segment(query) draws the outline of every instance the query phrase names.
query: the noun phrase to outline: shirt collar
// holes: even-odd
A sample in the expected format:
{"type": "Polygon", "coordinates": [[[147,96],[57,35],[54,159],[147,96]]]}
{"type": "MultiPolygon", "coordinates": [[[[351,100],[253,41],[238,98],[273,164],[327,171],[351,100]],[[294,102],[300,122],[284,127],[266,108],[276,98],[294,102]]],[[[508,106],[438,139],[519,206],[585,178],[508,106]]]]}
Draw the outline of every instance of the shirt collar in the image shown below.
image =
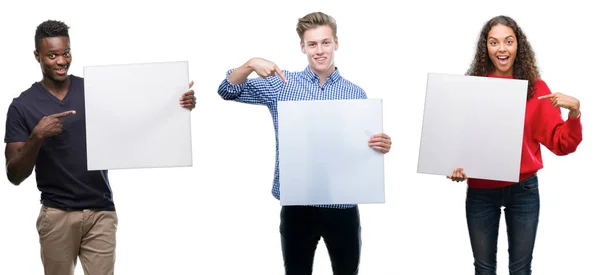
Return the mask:
{"type": "MultiPolygon", "coordinates": [[[[303,72],[306,77],[311,81],[318,83],[320,82],[320,79],[318,75],[310,69],[310,66],[307,66],[303,72]]],[[[333,73],[328,76],[327,81],[334,83],[338,81],[341,77],[339,70],[336,66],[335,69],[333,73]]]]}

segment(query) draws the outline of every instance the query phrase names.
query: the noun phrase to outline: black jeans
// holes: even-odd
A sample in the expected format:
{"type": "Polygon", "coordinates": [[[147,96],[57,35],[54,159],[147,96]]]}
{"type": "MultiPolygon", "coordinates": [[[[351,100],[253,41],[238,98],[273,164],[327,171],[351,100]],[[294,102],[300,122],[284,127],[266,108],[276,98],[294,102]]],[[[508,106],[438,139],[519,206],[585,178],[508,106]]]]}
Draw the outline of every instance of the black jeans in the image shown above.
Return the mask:
{"type": "Polygon", "coordinates": [[[316,248],[321,237],[324,239],[330,258],[334,275],[358,275],[361,245],[361,235],[360,216],[357,206],[349,209],[337,209],[303,206],[283,206],[281,212],[281,218],[280,229],[282,250],[286,275],[308,275],[312,274],[314,256],[316,248]]]}

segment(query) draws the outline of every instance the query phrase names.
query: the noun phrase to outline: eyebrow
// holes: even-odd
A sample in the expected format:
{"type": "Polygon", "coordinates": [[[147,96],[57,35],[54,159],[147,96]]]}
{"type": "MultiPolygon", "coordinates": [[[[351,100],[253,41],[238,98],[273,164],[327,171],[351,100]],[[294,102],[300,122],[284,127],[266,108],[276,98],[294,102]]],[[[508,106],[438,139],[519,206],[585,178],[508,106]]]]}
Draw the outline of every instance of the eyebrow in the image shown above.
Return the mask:
{"type": "MultiPolygon", "coordinates": [[[[57,53],[61,51],[59,50],[50,50],[49,49],[48,54],[53,53],[57,53]]],[[[70,52],[70,48],[68,48],[63,51],[65,52],[70,52]]]]}
{"type": "MultiPolygon", "coordinates": [[[[510,36],[506,36],[505,39],[511,38],[515,38],[514,37],[513,35],[508,35],[510,36]]],[[[494,37],[490,37],[487,39],[491,39],[498,40],[498,39],[494,37]]]]}
{"type": "MultiPolygon", "coordinates": [[[[319,40],[322,42],[329,41],[333,40],[330,38],[326,38],[322,40],[319,40]]],[[[306,41],[306,43],[316,43],[319,41],[306,41]]]]}

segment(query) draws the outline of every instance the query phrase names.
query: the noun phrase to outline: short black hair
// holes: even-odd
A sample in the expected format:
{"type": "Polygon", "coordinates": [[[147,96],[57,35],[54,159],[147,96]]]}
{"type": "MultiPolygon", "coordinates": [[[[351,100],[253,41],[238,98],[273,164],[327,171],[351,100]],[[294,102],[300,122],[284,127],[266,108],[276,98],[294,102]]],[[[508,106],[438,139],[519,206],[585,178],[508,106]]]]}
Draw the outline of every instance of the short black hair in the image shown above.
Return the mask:
{"type": "Polygon", "coordinates": [[[69,37],[69,31],[68,33],[69,27],[64,22],[53,20],[48,20],[38,25],[35,34],[35,43],[36,51],[43,38],[52,37],[58,37],[62,36],[69,37]]]}

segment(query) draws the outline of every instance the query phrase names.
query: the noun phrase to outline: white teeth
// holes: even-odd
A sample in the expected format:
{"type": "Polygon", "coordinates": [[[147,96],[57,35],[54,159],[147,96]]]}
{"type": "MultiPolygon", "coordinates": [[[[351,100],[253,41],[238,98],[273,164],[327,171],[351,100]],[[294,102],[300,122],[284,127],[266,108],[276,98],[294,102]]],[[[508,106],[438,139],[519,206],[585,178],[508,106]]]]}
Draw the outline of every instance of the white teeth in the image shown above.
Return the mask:
{"type": "Polygon", "coordinates": [[[506,56],[499,56],[498,58],[504,60],[509,58],[506,56]]]}

